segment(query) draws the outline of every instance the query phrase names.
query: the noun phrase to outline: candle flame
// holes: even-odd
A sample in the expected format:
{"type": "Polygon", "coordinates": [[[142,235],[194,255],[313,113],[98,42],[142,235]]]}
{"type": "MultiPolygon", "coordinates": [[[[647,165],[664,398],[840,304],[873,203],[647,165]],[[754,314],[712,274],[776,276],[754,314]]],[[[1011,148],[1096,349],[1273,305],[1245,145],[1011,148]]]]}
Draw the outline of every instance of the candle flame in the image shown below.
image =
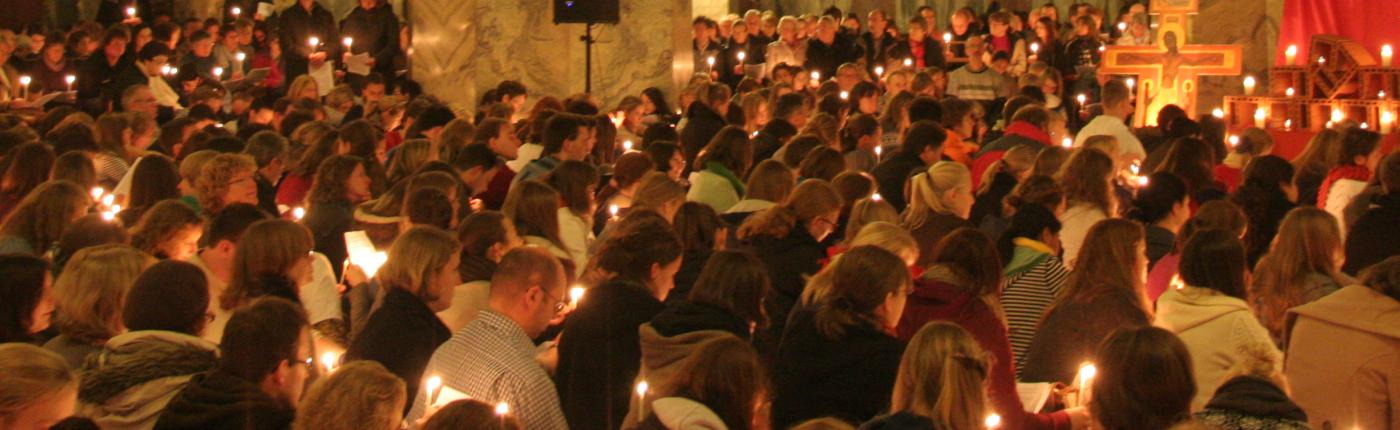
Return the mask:
{"type": "Polygon", "coordinates": [[[112,206],[114,202],[115,196],[111,194],[104,194],[101,199],[101,204],[108,207],[112,206]]]}
{"type": "Polygon", "coordinates": [[[644,396],[648,393],[649,389],[649,384],[644,380],[639,382],[636,387],[636,391],[639,396],[644,396]]]}
{"type": "Polygon", "coordinates": [[[878,193],[873,193],[871,196],[871,200],[874,201],[878,202],[883,200],[883,197],[877,192],[878,193]]]}
{"type": "Polygon", "coordinates": [[[910,58],[906,58],[903,62],[904,66],[909,67],[913,65],[913,60],[910,58]]]}
{"type": "Polygon", "coordinates": [[[308,42],[310,46],[314,49],[320,45],[320,41],[318,37],[313,36],[309,38],[308,42]]]}
{"type": "Polygon", "coordinates": [[[1066,138],[1063,138],[1061,143],[1062,147],[1067,148],[1067,149],[1072,147],[1073,145],[1073,141],[1074,140],[1069,137],[1064,137],[1066,138]]]}
{"type": "Polygon", "coordinates": [[[848,100],[849,98],[849,92],[845,91],[840,91],[839,95],[842,100],[848,100]]]}
{"type": "Polygon", "coordinates": [[[105,192],[105,190],[101,187],[95,187],[90,190],[90,194],[95,202],[96,201],[100,200],[105,192]]]}
{"type": "Polygon", "coordinates": [[[65,80],[67,84],[71,85],[72,84],[76,81],[76,76],[71,74],[65,76],[65,80]]]}
{"type": "Polygon", "coordinates": [[[352,46],[354,41],[352,37],[347,37],[343,38],[342,43],[348,48],[352,46]]]}
{"type": "Polygon", "coordinates": [[[612,217],[617,217],[620,209],[618,205],[614,204],[609,206],[609,212],[612,217]]]}
{"type": "Polygon", "coordinates": [[[500,402],[495,407],[495,411],[496,415],[501,416],[508,415],[510,412],[510,408],[508,404],[504,402],[500,402]]]}
{"type": "Polygon", "coordinates": [[[1214,108],[1211,115],[1217,118],[1224,118],[1225,114],[1222,108],[1214,108]]]}
{"type": "Polygon", "coordinates": [[[305,215],[306,210],[302,207],[296,207],[292,209],[292,215],[294,219],[298,221],[302,220],[305,215]]]}
{"type": "Polygon", "coordinates": [[[875,73],[877,77],[882,75],[885,69],[881,66],[876,66],[874,69],[874,73],[875,73]]]}
{"type": "Polygon", "coordinates": [[[332,352],[326,352],[321,355],[320,360],[321,364],[326,368],[328,372],[334,371],[337,366],[339,362],[339,357],[336,353],[332,352]]]}
{"type": "Polygon", "coordinates": [[[237,6],[235,6],[231,8],[231,13],[236,16],[241,15],[241,8],[237,6]]]}
{"type": "Polygon", "coordinates": [[[1240,139],[1238,135],[1230,135],[1228,138],[1228,142],[1229,144],[1232,148],[1238,146],[1240,139]]]}
{"type": "Polygon", "coordinates": [[[984,423],[987,429],[995,429],[1000,427],[1002,420],[1001,416],[997,414],[993,413],[986,417],[984,423]]]}
{"type": "Polygon", "coordinates": [[[1095,365],[1092,363],[1083,363],[1079,369],[1080,374],[1082,380],[1091,380],[1096,377],[1097,370],[1095,365]]]}
{"type": "Polygon", "coordinates": [[[571,288],[569,292],[570,298],[570,303],[577,305],[586,294],[586,289],[580,286],[576,286],[571,288]]]}

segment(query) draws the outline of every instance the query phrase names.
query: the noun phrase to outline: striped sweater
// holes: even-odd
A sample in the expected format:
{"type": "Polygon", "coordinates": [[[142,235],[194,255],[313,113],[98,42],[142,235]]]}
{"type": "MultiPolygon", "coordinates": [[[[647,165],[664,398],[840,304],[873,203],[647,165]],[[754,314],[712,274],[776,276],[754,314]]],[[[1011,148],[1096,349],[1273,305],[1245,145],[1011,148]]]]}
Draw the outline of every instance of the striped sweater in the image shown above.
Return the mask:
{"type": "Polygon", "coordinates": [[[1025,357],[1040,321],[1046,310],[1058,296],[1068,275],[1067,271],[1059,258],[1043,251],[1048,250],[1042,244],[1022,238],[1018,240],[1011,262],[1007,265],[1002,282],[1001,302],[1005,312],[1008,325],[1009,338],[1012,348],[1016,371],[1019,379],[1025,357]]]}

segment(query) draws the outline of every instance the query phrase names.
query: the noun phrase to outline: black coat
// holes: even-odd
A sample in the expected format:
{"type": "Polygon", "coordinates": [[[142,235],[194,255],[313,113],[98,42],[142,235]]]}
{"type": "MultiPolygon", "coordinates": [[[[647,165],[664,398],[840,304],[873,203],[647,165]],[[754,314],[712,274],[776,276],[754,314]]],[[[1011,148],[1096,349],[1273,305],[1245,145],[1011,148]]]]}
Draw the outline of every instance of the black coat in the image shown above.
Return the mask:
{"type": "Polygon", "coordinates": [[[755,160],[755,165],[759,161],[769,159],[790,139],[797,134],[798,130],[792,124],[785,120],[775,119],[766,124],[753,139],[753,160],[755,160]]]}
{"type": "Polygon", "coordinates": [[[167,405],[155,423],[154,429],[163,430],[195,429],[228,430],[268,430],[289,429],[294,418],[294,410],[284,407],[261,390],[257,384],[223,371],[216,370],[211,372],[195,376],[167,405]]]}
{"type": "MultiPolygon", "coordinates": [[[[944,54],[945,49],[942,42],[929,36],[925,36],[923,43],[924,48],[923,57],[926,68],[936,67],[947,71],[946,58],[944,54]]],[[[886,58],[901,60],[913,57],[912,47],[907,37],[887,49],[886,58]]],[[[916,62],[913,67],[918,67],[916,62]]]]}
{"type": "Polygon", "coordinates": [[[719,307],[686,301],[680,301],[667,307],[650,321],[651,327],[664,337],[672,337],[693,332],[707,330],[716,330],[728,332],[741,339],[748,340],[751,335],[748,322],[719,307]]]}
{"type": "Polygon", "coordinates": [[[344,262],[348,257],[344,234],[351,229],[354,222],[352,206],[347,202],[335,202],[331,203],[313,203],[307,211],[302,223],[311,231],[314,242],[314,249],[327,257],[338,280],[343,269],[344,262]]]}
{"type": "Polygon", "coordinates": [[[369,10],[357,6],[341,23],[340,32],[341,37],[352,37],[354,42],[350,50],[351,54],[368,53],[375,61],[372,71],[380,74],[387,79],[392,77],[394,59],[399,47],[399,23],[390,6],[386,4],[369,10]]]}
{"type": "Polygon", "coordinates": [[[888,32],[879,39],[875,38],[873,33],[867,31],[860,35],[859,42],[864,53],[868,65],[872,68],[878,65],[882,66],[885,65],[890,50],[899,43],[899,37],[892,31],[888,32]]]}
{"type": "MultiPolygon", "coordinates": [[[[449,339],[452,333],[422,299],[400,288],[389,288],[385,294],[381,306],[370,315],[363,329],[351,343],[345,355],[346,361],[365,360],[377,361],[392,373],[404,380],[408,392],[417,393],[425,370],[435,350],[449,339]]],[[[408,401],[404,409],[405,415],[413,404],[408,401]]]]}
{"type": "Polygon", "coordinates": [[[777,341],[781,337],[790,313],[796,305],[806,285],[806,278],[815,275],[821,268],[821,261],[827,257],[826,251],[827,246],[817,241],[799,221],[785,237],[758,236],[752,238],[752,247],[754,252],[764,264],[769,274],[771,288],[766,292],[764,306],[771,323],[768,329],[758,335],[757,348],[770,358],[777,349],[777,341]]]}
{"type": "Polygon", "coordinates": [[[812,312],[804,310],[793,314],[772,370],[774,395],[772,406],[772,428],[785,428],[813,418],[833,417],[853,423],[861,423],[888,411],[892,391],[905,344],[882,330],[864,323],[846,327],[845,335],[837,339],[827,338],[815,329],[812,312]]]}
{"type": "Polygon", "coordinates": [[[309,43],[310,37],[317,37],[321,44],[316,50],[327,53],[327,61],[338,60],[341,47],[339,32],[332,14],[318,3],[313,2],[313,7],[309,12],[298,4],[282,11],[277,20],[285,75],[289,84],[297,75],[307,74],[308,68],[308,57],[312,52],[309,43]]]}
{"type": "Polygon", "coordinates": [[[112,102],[116,107],[120,108],[120,92],[113,98],[107,98],[107,93],[103,90],[112,85],[126,68],[129,61],[124,57],[118,60],[115,65],[109,63],[106,56],[99,50],[80,64],[74,88],[77,92],[77,100],[80,108],[89,113],[101,113],[106,111],[108,107],[108,102],[112,102]]]}
{"type": "Polygon", "coordinates": [[[664,302],[669,306],[686,300],[695,283],[708,260],[713,253],[712,249],[700,251],[688,251],[684,253],[681,266],[674,278],[674,286],[664,302]]]}
{"type": "Polygon", "coordinates": [[[900,153],[881,161],[872,172],[882,198],[894,207],[898,211],[902,212],[906,206],[904,194],[904,185],[910,175],[927,167],[922,160],[916,156],[907,155],[900,153]]]}
{"type": "Polygon", "coordinates": [[[982,225],[983,219],[989,216],[1002,217],[1003,200],[1017,185],[1016,177],[1004,172],[998,172],[993,176],[991,184],[986,191],[976,196],[974,204],[971,209],[969,220],[973,225],[982,225]]]}
{"type": "Polygon", "coordinates": [[[697,155],[727,123],[719,113],[704,103],[696,101],[692,103],[688,111],[688,120],[680,136],[688,166],[692,166],[697,155]]]}
{"type": "Polygon", "coordinates": [[[856,42],[855,37],[838,33],[829,45],[814,37],[807,39],[805,70],[809,72],[814,71],[820,72],[822,79],[826,80],[835,77],[837,69],[840,65],[848,62],[853,63],[863,56],[860,46],[856,42]]]}
{"type": "Polygon", "coordinates": [[[639,328],[663,310],[665,306],[641,283],[618,279],[613,279],[591,289],[587,297],[567,318],[560,336],[556,382],[562,408],[570,428],[576,430],[603,429],[618,429],[627,413],[633,390],[632,384],[639,371],[641,356],[639,328]]]}
{"type": "Polygon", "coordinates": [[[1253,267],[1263,255],[1267,253],[1277,232],[1279,225],[1286,214],[1296,206],[1276,185],[1271,188],[1260,187],[1246,182],[1231,197],[1231,202],[1240,207],[1247,216],[1248,226],[1243,239],[1246,247],[1248,267],[1253,267]]]}
{"type": "Polygon", "coordinates": [[[1364,269],[1389,257],[1400,255],[1400,222],[1400,193],[1391,192],[1374,198],[1372,202],[1373,206],[1349,229],[1346,244],[1346,260],[1342,271],[1356,276],[1364,269]]]}

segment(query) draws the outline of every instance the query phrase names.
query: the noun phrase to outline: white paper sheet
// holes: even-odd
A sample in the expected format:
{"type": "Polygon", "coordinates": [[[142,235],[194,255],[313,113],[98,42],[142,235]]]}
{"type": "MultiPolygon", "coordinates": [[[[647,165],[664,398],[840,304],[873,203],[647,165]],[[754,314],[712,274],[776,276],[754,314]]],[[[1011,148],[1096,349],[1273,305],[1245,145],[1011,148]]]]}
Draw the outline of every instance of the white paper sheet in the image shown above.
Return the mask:
{"type": "Polygon", "coordinates": [[[323,97],[329,93],[333,88],[335,84],[332,63],[326,60],[320,67],[313,67],[309,66],[309,74],[317,84],[318,88],[318,95],[323,97]]]}
{"type": "Polygon", "coordinates": [[[346,60],[346,65],[348,73],[359,75],[369,75],[371,68],[370,62],[372,59],[367,51],[364,53],[356,54],[349,56],[346,60]]]}
{"type": "Polygon", "coordinates": [[[270,3],[266,3],[260,2],[257,7],[257,14],[261,16],[265,19],[271,17],[274,13],[274,5],[270,3]]]}
{"type": "Polygon", "coordinates": [[[1031,413],[1038,413],[1042,409],[1048,401],[1052,393],[1053,387],[1051,383],[1017,383],[1017,393],[1020,400],[1026,410],[1031,413]]]}

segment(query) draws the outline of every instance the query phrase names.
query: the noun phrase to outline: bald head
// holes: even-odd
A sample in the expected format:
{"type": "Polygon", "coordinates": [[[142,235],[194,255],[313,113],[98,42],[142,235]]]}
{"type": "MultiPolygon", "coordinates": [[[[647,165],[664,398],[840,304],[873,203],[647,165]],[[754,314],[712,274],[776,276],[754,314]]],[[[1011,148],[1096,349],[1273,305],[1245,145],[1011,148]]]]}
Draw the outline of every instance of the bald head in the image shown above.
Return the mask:
{"type": "Polygon", "coordinates": [[[502,257],[491,280],[490,291],[490,308],[514,321],[532,338],[542,333],[557,314],[557,310],[566,298],[565,285],[567,281],[563,266],[557,258],[541,247],[525,246],[514,249],[502,257]]]}

